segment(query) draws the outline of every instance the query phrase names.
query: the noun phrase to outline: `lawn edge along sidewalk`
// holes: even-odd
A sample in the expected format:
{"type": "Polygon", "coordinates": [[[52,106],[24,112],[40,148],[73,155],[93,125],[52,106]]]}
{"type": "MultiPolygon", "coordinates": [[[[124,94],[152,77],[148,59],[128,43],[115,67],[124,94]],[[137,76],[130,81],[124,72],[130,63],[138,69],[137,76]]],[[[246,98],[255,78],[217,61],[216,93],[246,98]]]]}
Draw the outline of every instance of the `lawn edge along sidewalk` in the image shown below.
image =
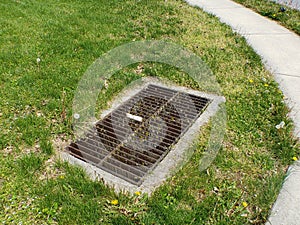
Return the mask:
{"type": "MultiPolygon", "coordinates": [[[[294,134],[297,138],[300,138],[300,47],[300,37],[287,29],[272,21],[236,3],[229,0],[186,0],[190,5],[200,7],[205,11],[218,17],[220,21],[230,26],[236,32],[245,37],[248,43],[261,57],[266,67],[273,75],[284,95],[287,104],[291,110],[289,116],[294,122],[295,127],[294,134]]],[[[300,218],[300,162],[298,161],[291,165],[288,171],[287,176],[277,200],[274,205],[267,224],[277,225],[282,224],[294,225],[299,224],[300,218]]]]}

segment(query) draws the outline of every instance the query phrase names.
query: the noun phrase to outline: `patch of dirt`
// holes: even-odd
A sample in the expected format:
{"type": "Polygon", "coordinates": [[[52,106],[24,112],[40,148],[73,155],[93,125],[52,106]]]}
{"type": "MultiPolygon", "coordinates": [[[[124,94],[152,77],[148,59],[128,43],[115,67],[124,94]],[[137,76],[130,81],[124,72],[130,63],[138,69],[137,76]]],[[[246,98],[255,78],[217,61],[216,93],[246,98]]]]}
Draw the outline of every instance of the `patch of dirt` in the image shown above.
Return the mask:
{"type": "Polygon", "coordinates": [[[60,151],[65,151],[65,149],[72,141],[71,139],[67,139],[69,138],[64,134],[63,134],[56,136],[52,141],[53,147],[55,151],[55,153],[59,152],[60,151]]]}
{"type": "Polygon", "coordinates": [[[204,201],[204,199],[208,196],[212,194],[208,193],[207,192],[203,187],[203,189],[193,190],[191,193],[193,197],[194,195],[195,200],[199,203],[203,201],[204,201]]]}
{"type": "Polygon", "coordinates": [[[45,162],[44,166],[45,166],[44,170],[40,173],[40,175],[38,179],[42,181],[45,180],[54,179],[59,177],[60,178],[64,178],[65,174],[63,170],[60,169],[55,165],[57,160],[57,155],[54,155],[51,157],[46,161],[45,162]]]}
{"type": "Polygon", "coordinates": [[[12,156],[16,159],[17,159],[25,155],[27,155],[31,153],[37,153],[41,152],[40,147],[41,146],[37,143],[32,147],[20,148],[22,149],[21,152],[17,148],[13,146],[9,146],[5,147],[2,151],[4,155],[4,157],[7,156],[12,156]]]}
{"type": "Polygon", "coordinates": [[[3,149],[4,156],[7,156],[13,154],[14,151],[14,147],[12,146],[8,146],[3,149]]]}
{"type": "Polygon", "coordinates": [[[52,141],[52,144],[54,149],[54,153],[46,162],[45,160],[44,168],[45,168],[41,173],[39,177],[39,180],[45,180],[59,178],[63,179],[65,175],[65,172],[61,169],[56,166],[56,163],[59,159],[60,161],[60,152],[65,151],[63,150],[68,146],[71,141],[65,136],[67,135],[58,135],[60,136],[56,136],[52,141]]]}

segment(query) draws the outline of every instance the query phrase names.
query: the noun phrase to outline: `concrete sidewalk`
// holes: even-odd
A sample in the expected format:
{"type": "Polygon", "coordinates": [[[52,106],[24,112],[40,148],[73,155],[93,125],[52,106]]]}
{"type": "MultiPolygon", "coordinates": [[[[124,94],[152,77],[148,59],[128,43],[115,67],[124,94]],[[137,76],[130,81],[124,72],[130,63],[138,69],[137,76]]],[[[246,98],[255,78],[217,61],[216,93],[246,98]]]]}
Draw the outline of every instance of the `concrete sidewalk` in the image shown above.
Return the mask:
{"type": "MultiPolygon", "coordinates": [[[[289,116],[293,119],[295,125],[295,129],[294,133],[296,137],[300,138],[300,37],[287,29],[279,25],[275,22],[257,14],[251,10],[229,0],[185,0],[191,5],[200,7],[205,11],[215,15],[219,18],[221,22],[228,24],[236,32],[245,37],[248,43],[261,57],[267,69],[272,72],[282,91],[286,98],[286,101],[291,111],[289,116]]],[[[289,170],[288,175],[270,216],[268,224],[277,225],[293,225],[300,224],[300,162],[296,162],[289,170]]]]}

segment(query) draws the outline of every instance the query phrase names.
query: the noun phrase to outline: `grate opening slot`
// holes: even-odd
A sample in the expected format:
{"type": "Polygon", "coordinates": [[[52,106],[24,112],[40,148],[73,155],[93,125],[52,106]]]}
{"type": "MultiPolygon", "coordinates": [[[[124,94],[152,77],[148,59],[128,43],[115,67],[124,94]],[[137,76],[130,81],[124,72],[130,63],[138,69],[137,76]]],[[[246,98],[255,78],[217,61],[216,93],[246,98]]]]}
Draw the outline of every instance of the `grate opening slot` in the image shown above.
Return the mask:
{"type": "Polygon", "coordinates": [[[101,161],[100,164],[101,165],[103,166],[103,164],[108,163],[113,165],[117,167],[115,168],[121,168],[135,176],[142,177],[147,173],[143,171],[142,172],[143,167],[135,168],[137,167],[130,166],[124,163],[113,158],[109,157],[110,158],[106,158],[106,160],[101,161]]]}
{"type": "MultiPolygon", "coordinates": [[[[132,154],[132,155],[124,150],[121,149],[125,148],[127,147],[121,146],[123,147],[121,147],[116,151],[115,155],[118,157],[123,157],[124,160],[126,160],[129,158],[126,158],[119,154],[119,153],[127,155],[146,164],[153,164],[157,159],[158,158],[154,159],[152,157],[151,161],[147,161],[140,157],[146,157],[150,158],[150,157],[146,155],[134,150],[135,149],[129,148],[127,148],[130,152],[134,152],[134,154],[132,154]],[[152,161],[154,160],[154,162],[150,162],[152,161]]],[[[130,162],[134,164],[136,164],[136,166],[143,165],[145,164],[136,163],[138,162],[134,161],[131,160],[130,162]]]]}

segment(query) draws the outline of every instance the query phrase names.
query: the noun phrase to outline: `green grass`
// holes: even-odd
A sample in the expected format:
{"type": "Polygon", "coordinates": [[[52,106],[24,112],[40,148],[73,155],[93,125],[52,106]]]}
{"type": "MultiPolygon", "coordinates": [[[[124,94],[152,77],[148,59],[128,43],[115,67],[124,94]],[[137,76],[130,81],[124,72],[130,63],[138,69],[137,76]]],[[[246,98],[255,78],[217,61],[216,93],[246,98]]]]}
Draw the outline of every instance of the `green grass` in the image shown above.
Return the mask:
{"type": "MultiPolygon", "coordinates": [[[[261,60],[239,35],[232,33],[230,28],[219,23],[217,19],[180,1],[102,1],[51,0],[46,2],[42,1],[5,1],[0,4],[1,17],[0,44],[0,116],[0,220],[4,224],[97,224],[261,224],[266,221],[269,211],[277,196],[287,167],[292,161],[292,157],[299,156],[299,148],[291,135],[292,123],[285,115],[289,112],[283,102],[283,97],[271,75],[264,69],[261,60]],[[68,140],[72,138],[71,116],[72,100],[79,80],[90,64],[108,50],[128,42],[154,39],[171,41],[182,45],[199,55],[210,67],[216,76],[226,100],[227,116],[227,130],[222,148],[213,164],[203,173],[198,172],[198,164],[207,143],[210,129],[209,125],[203,128],[197,142],[197,147],[190,161],[151,196],[116,194],[100,181],[92,182],[81,169],[55,160],[55,153],[59,139],[68,140]],[[284,120],[287,125],[278,130],[274,127],[284,120]],[[114,205],[110,201],[118,199],[118,204],[114,205]],[[35,60],[40,57],[40,64],[35,60]]],[[[169,66],[156,63],[144,63],[142,72],[136,72],[137,65],[133,65],[114,75],[109,81],[109,88],[99,96],[98,106],[100,110],[108,106],[107,102],[132,81],[144,76],[155,76],[167,78],[181,85],[197,88],[187,75],[169,66]]]]}
{"type": "Polygon", "coordinates": [[[269,18],[276,21],[283,26],[293,31],[297,34],[300,35],[300,11],[278,3],[268,0],[233,0],[259,13],[260,14],[269,18]],[[282,6],[285,10],[281,10],[282,6]]]}

